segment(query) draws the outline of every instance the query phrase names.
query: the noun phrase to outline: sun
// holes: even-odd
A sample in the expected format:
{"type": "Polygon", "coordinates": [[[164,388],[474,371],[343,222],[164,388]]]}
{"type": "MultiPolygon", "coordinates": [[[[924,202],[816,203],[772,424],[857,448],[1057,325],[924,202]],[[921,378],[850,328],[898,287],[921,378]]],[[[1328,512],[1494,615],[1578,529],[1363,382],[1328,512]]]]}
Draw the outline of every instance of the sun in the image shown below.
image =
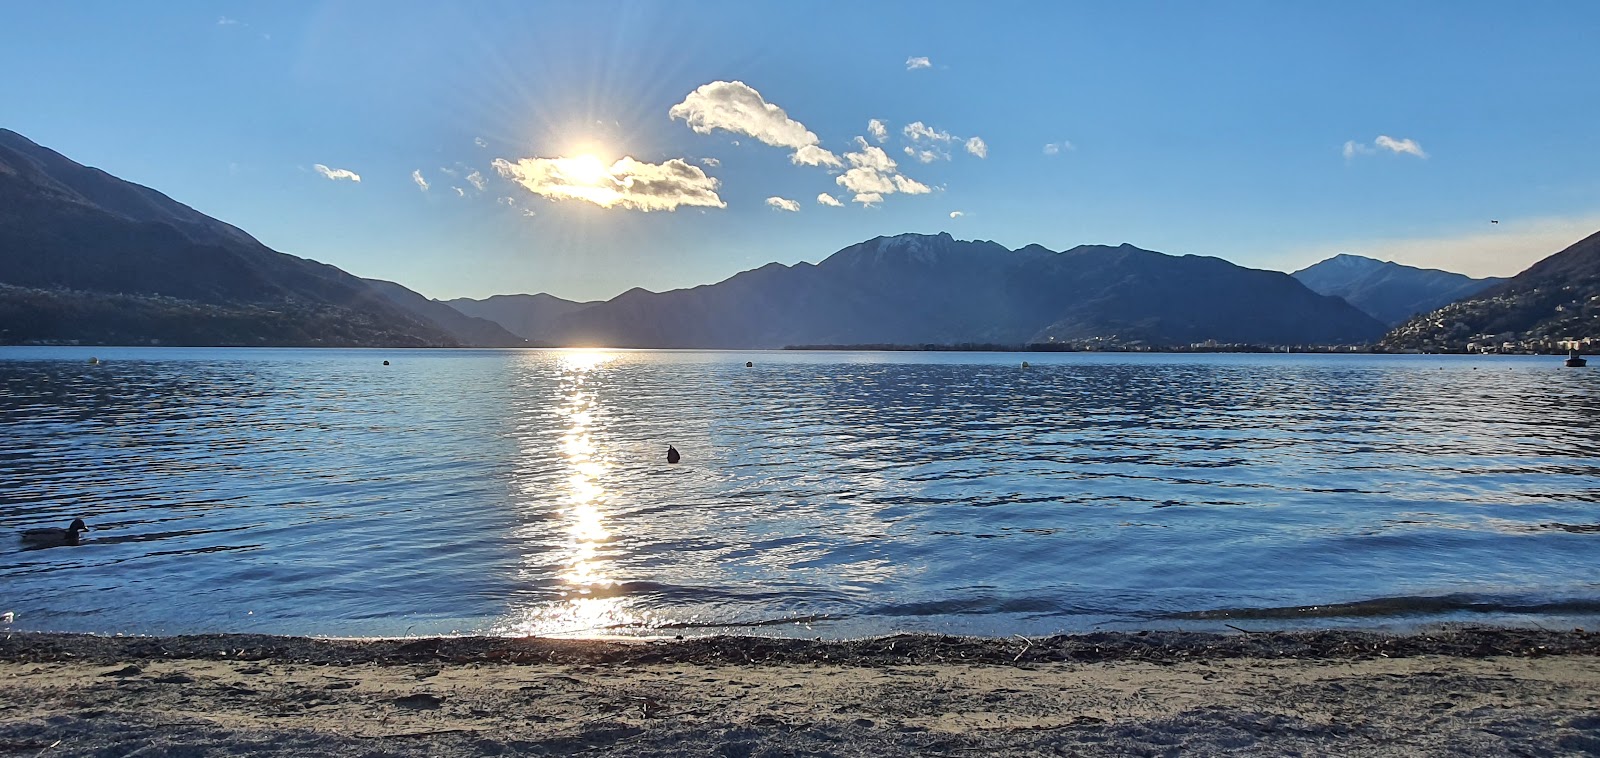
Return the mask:
{"type": "Polygon", "coordinates": [[[604,161],[593,153],[586,153],[567,158],[561,168],[561,173],[572,182],[592,186],[600,185],[610,174],[604,161]]]}

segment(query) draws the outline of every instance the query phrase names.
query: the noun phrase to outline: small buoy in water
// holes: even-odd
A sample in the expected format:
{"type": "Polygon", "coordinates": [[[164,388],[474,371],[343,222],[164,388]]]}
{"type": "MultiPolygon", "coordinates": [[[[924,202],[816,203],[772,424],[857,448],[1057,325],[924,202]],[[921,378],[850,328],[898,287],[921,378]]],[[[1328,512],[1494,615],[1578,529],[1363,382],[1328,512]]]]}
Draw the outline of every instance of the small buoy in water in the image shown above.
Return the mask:
{"type": "Polygon", "coordinates": [[[753,362],[751,361],[747,361],[745,365],[748,369],[749,368],[753,367],[753,362]]]}
{"type": "Polygon", "coordinates": [[[1023,361],[1020,366],[1024,369],[1030,368],[1030,363],[1027,361],[1023,361]]]}
{"type": "Polygon", "coordinates": [[[679,462],[681,458],[680,453],[672,446],[670,444],[667,453],[667,462],[670,464],[675,464],[679,462]]]}
{"type": "Polygon", "coordinates": [[[96,357],[90,357],[88,361],[89,365],[96,365],[100,363],[100,360],[96,357]]]}
{"type": "Polygon", "coordinates": [[[383,363],[384,366],[389,366],[390,364],[391,363],[387,360],[384,360],[383,363]]]}

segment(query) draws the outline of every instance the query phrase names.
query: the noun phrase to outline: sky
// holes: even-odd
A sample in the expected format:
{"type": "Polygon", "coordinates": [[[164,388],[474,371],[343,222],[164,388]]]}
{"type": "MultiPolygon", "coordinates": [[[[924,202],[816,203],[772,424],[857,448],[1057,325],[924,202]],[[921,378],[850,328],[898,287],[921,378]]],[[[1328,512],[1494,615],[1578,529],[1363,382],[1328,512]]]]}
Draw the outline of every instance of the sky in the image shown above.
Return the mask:
{"type": "Polygon", "coordinates": [[[1376,2],[863,3],[583,2],[126,2],[0,0],[6,42],[0,50],[0,124],[78,161],[152,188],[247,231],[271,247],[445,299],[537,291],[580,300],[608,298],[633,287],[660,290],[710,283],[769,262],[819,261],[840,248],[881,235],[940,232],[1017,247],[1128,243],[1166,253],[1215,255],[1245,266],[1293,271],[1340,251],[1476,275],[1510,275],[1600,228],[1600,2],[1376,2]]]}

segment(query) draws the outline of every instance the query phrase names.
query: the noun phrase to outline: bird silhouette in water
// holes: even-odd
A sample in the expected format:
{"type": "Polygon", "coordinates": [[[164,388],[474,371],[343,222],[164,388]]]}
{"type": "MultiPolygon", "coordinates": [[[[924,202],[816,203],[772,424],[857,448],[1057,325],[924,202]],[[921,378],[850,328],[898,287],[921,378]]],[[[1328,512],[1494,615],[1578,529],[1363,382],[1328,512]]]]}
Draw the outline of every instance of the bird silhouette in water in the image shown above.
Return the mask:
{"type": "Polygon", "coordinates": [[[20,536],[24,544],[35,547],[50,547],[70,545],[78,545],[80,541],[80,533],[90,529],[81,518],[75,518],[67,529],[48,528],[32,529],[23,531],[20,536]]]}
{"type": "Polygon", "coordinates": [[[681,458],[680,453],[672,446],[670,444],[667,453],[667,462],[670,464],[675,464],[679,462],[681,458]]]}

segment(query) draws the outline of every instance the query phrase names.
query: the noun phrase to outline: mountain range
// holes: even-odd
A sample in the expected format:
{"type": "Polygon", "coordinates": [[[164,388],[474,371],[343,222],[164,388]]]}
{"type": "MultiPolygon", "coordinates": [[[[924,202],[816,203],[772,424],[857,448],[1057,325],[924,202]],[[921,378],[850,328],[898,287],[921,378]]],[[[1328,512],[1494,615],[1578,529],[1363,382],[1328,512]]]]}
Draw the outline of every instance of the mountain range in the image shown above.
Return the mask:
{"type": "MultiPolygon", "coordinates": [[[[881,237],[841,249],[818,264],[769,264],[715,284],[658,293],[635,288],[601,304],[539,303],[537,307],[565,309],[551,320],[531,318],[504,325],[544,344],[656,348],[780,348],[792,346],[883,344],[911,345],[976,343],[1174,346],[1213,340],[1223,343],[1292,344],[1365,343],[1383,334],[1383,325],[1344,301],[1314,293],[1286,274],[1245,268],[1214,257],[1167,255],[1134,247],[1085,245],[1058,252],[1034,245],[1012,250],[989,241],[960,241],[945,234],[881,237]]],[[[454,301],[458,308],[490,316],[481,306],[454,301]]]]}
{"type": "Polygon", "coordinates": [[[1469,298],[1405,323],[1383,343],[1400,348],[1485,331],[1535,335],[1594,328],[1592,289],[1600,288],[1594,236],[1502,283],[1341,255],[1292,275],[1241,267],[1216,257],[1165,254],[1126,245],[1083,245],[1056,252],[1035,244],[1013,250],[990,241],[959,241],[947,234],[880,237],[841,249],[819,263],[769,264],[713,284],[659,293],[635,288],[607,301],[579,303],[543,294],[435,301],[393,282],[359,278],[332,266],[274,251],[240,230],[149,189],[85,166],[0,128],[0,343],[371,346],[577,346],[735,348],[881,344],[922,346],[982,343],[1157,348],[1202,343],[1272,345],[1363,344],[1381,337],[1387,321],[1465,294],[1469,298]],[[1435,323],[1448,323],[1448,335],[1424,334],[1435,323]]]}
{"type": "Polygon", "coordinates": [[[1400,324],[1416,314],[1428,312],[1506,281],[1502,278],[1472,278],[1461,274],[1432,269],[1425,269],[1348,254],[1339,254],[1292,274],[1299,281],[1317,293],[1340,297],[1390,327],[1400,324]]]}
{"type": "Polygon", "coordinates": [[[1470,297],[1410,319],[1386,335],[1380,344],[1383,348],[1458,352],[1475,343],[1502,346],[1510,342],[1518,350],[1555,350],[1566,340],[1589,340],[1591,345],[1600,342],[1600,231],[1540,261],[1514,277],[1470,297]]]}
{"type": "Polygon", "coordinates": [[[0,129],[0,342],[67,341],[108,344],[398,346],[443,347],[470,344],[521,344],[521,340],[492,322],[464,324],[459,312],[445,325],[405,305],[392,288],[378,287],[332,266],[274,251],[238,228],[209,217],[154,190],[83,166],[10,130],[0,129]]]}

